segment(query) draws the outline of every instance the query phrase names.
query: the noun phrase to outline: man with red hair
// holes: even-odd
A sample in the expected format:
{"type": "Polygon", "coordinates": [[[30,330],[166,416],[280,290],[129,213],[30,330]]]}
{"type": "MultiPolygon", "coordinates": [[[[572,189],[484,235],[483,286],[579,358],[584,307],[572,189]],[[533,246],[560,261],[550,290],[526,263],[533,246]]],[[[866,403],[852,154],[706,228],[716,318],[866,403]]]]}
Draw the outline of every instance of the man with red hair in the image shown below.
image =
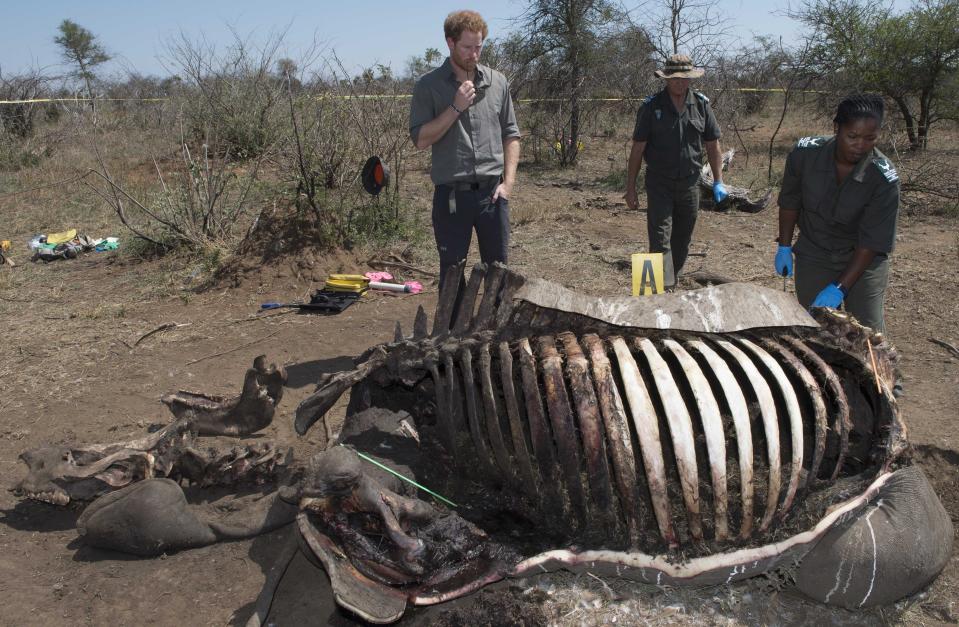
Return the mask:
{"type": "Polygon", "coordinates": [[[432,209],[432,221],[440,262],[442,291],[448,268],[466,258],[474,228],[483,263],[507,262],[509,233],[509,198],[515,183],[520,137],[507,80],[503,74],[479,63],[484,41],[488,34],[487,23],[475,11],[456,11],[447,17],[443,27],[450,55],[442,65],[419,78],[414,88],[410,116],[410,134],[416,148],[432,150],[431,179],[435,186],[432,209]]]}

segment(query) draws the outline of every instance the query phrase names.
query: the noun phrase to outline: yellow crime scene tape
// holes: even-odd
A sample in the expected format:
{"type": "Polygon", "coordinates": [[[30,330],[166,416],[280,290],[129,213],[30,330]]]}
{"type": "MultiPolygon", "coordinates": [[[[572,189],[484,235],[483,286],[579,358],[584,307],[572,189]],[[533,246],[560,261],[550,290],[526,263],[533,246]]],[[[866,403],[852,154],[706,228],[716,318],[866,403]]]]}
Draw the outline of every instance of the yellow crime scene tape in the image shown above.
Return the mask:
{"type": "MultiPolygon", "coordinates": [[[[11,104],[20,104],[66,102],[88,102],[92,100],[112,102],[166,102],[170,98],[106,98],[72,97],[70,98],[46,98],[11,100],[0,100],[0,105],[11,104]]],[[[327,98],[352,99],[368,99],[411,98],[413,94],[358,94],[356,95],[320,95],[312,97],[319,99],[327,98]]],[[[641,101],[646,97],[619,97],[617,98],[583,98],[579,100],[586,102],[608,102],[641,101]]],[[[733,88],[727,91],[782,93],[786,91],[781,88],[733,88]]],[[[523,98],[516,101],[522,103],[565,101],[565,98],[541,98],[535,99],[523,98]]],[[[795,90],[801,93],[827,93],[819,90],[795,90]]]]}

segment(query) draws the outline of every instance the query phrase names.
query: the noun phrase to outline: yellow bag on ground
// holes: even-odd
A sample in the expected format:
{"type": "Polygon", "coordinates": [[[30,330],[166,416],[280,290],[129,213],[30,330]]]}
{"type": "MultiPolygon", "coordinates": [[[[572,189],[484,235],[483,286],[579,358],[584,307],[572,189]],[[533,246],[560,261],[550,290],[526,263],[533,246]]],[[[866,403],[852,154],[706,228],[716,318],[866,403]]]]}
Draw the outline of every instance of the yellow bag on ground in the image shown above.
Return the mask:
{"type": "Polygon", "coordinates": [[[47,234],[47,243],[52,244],[59,244],[73,240],[77,235],[77,229],[73,228],[63,232],[47,234]]]}

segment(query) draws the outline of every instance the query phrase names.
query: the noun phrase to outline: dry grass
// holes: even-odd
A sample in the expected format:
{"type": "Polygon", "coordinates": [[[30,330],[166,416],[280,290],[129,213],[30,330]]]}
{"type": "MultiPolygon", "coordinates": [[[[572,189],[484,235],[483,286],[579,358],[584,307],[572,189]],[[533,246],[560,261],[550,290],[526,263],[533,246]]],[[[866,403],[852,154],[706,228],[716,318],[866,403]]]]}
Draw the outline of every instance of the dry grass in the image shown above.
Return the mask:
{"type": "MultiPolygon", "coordinates": [[[[18,269],[0,268],[0,339],[6,352],[0,370],[5,392],[0,401],[0,418],[11,420],[2,432],[13,468],[13,453],[48,439],[91,441],[108,437],[108,428],[130,431],[159,413],[151,385],[227,388],[237,381],[213,370],[192,372],[181,366],[190,356],[208,354],[261,337],[277,324],[290,331],[283,349],[293,356],[314,360],[324,342],[339,341],[342,353],[359,353],[390,327],[369,321],[377,301],[321,323],[299,316],[250,319],[259,301],[303,297],[327,272],[348,271],[367,257],[362,251],[340,258],[300,250],[257,266],[239,290],[218,287],[199,294],[193,290],[209,272],[209,262],[192,254],[140,259],[109,207],[75,182],[12,197],[3,194],[65,180],[93,163],[85,137],[77,132],[38,168],[0,174],[0,239],[12,239],[18,269]],[[120,235],[121,251],[44,266],[28,262],[24,244],[34,234],[73,226],[90,235],[120,235]],[[192,322],[132,350],[128,347],[145,332],[167,322],[192,322]],[[83,398],[94,400],[81,418],[63,421],[83,398]],[[56,412],[56,427],[40,433],[49,412],[56,412]],[[126,405],[118,409],[109,406],[122,394],[126,405]]],[[[641,213],[627,212],[610,176],[625,166],[633,114],[625,113],[611,135],[602,127],[587,139],[582,163],[565,171],[523,163],[513,204],[511,261],[518,269],[588,293],[626,293],[629,272],[617,264],[642,248],[646,233],[641,213]]],[[[776,576],[700,590],[666,589],[624,581],[561,573],[515,582],[522,595],[540,603],[554,625],[743,625],[762,624],[919,625],[955,621],[958,593],[955,563],[933,588],[893,607],[862,613],[830,609],[790,596],[776,576]]],[[[950,232],[948,258],[924,247],[925,240],[955,224],[923,219],[936,209],[920,202],[915,215],[903,221],[904,249],[897,257],[889,304],[892,330],[906,358],[911,390],[903,405],[918,439],[939,438],[943,412],[955,407],[952,367],[928,349],[926,337],[933,333],[955,342],[955,300],[947,298],[955,282],[943,270],[959,260],[959,237],[950,232]],[[936,400],[935,406],[924,407],[925,396],[936,400]]],[[[775,216],[772,208],[761,214],[702,214],[689,271],[702,267],[736,278],[774,286],[782,285],[767,271],[775,216]]],[[[177,146],[158,131],[115,126],[101,138],[113,169],[144,191],[157,188],[152,159],[171,159],[177,146]]],[[[774,102],[752,121],[756,130],[743,133],[745,147],[729,176],[732,183],[757,189],[766,186],[766,146],[777,117],[774,102]]],[[[85,574],[105,571],[68,559],[62,533],[37,550],[35,533],[4,531],[39,552],[23,558],[41,582],[70,568],[85,574]]],[[[807,106],[787,118],[774,153],[775,170],[797,137],[830,132],[828,120],[807,106]]],[[[402,193],[428,225],[430,189],[422,153],[412,160],[402,193]]],[[[943,129],[927,154],[956,166],[955,129],[943,129]]],[[[435,253],[428,233],[403,253],[418,266],[434,267],[435,253]]],[[[930,465],[929,475],[943,477],[939,492],[946,496],[955,467],[930,465]]],[[[239,605],[237,594],[226,594],[220,609],[239,605]]],[[[98,600],[81,597],[73,608],[97,607],[98,600]]],[[[732,132],[725,130],[724,146],[740,148],[732,132]]],[[[246,545],[233,544],[215,551],[246,552],[246,545]]],[[[957,517],[956,502],[943,497],[951,514],[957,517]]],[[[212,551],[194,569],[222,567],[207,564],[212,551]]],[[[118,569],[136,569],[137,561],[119,564],[118,569]]],[[[236,363],[238,374],[249,364],[236,363]]],[[[30,593],[44,594],[39,584],[30,593]]]]}

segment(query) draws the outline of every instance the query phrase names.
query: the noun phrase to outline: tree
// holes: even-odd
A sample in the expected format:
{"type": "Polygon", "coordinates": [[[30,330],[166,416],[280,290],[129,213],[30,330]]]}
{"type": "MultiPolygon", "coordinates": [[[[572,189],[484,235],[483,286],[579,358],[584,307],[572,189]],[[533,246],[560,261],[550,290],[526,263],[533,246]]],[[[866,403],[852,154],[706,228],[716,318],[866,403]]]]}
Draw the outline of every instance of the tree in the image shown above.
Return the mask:
{"type": "Polygon", "coordinates": [[[608,0],[528,0],[526,10],[517,20],[520,32],[526,33],[523,39],[523,53],[526,65],[535,65],[544,85],[548,87],[542,94],[561,104],[556,110],[562,122],[555,138],[561,163],[565,165],[575,163],[579,150],[583,99],[587,96],[592,79],[601,74],[596,52],[602,45],[622,24],[622,15],[615,4],[608,0]]]}
{"type": "Polygon", "coordinates": [[[439,50],[432,47],[428,47],[422,56],[412,56],[407,61],[406,73],[408,78],[414,81],[424,74],[437,67],[444,57],[439,50]]]}
{"type": "Polygon", "coordinates": [[[92,84],[96,77],[93,71],[97,66],[110,60],[111,56],[102,48],[94,34],[71,20],[65,18],[58,28],[60,35],[54,38],[54,42],[61,47],[61,54],[65,61],[76,66],[75,75],[83,81],[87,89],[89,97],[93,100],[94,94],[92,84]]]}
{"type": "Polygon", "coordinates": [[[811,49],[811,61],[832,86],[834,92],[865,91],[879,92],[894,102],[903,120],[911,147],[920,150],[926,147],[930,128],[938,121],[956,118],[956,75],[959,70],[959,0],[917,0],[907,13],[896,14],[867,0],[807,0],[792,16],[811,29],[806,37],[811,49]]]}
{"type": "Polygon", "coordinates": [[[647,4],[643,5],[647,18],[652,25],[648,30],[658,56],[664,61],[670,55],[679,53],[688,54],[698,65],[711,66],[716,58],[722,54],[729,46],[729,33],[728,20],[719,9],[719,0],[653,0],[647,4]]]}

